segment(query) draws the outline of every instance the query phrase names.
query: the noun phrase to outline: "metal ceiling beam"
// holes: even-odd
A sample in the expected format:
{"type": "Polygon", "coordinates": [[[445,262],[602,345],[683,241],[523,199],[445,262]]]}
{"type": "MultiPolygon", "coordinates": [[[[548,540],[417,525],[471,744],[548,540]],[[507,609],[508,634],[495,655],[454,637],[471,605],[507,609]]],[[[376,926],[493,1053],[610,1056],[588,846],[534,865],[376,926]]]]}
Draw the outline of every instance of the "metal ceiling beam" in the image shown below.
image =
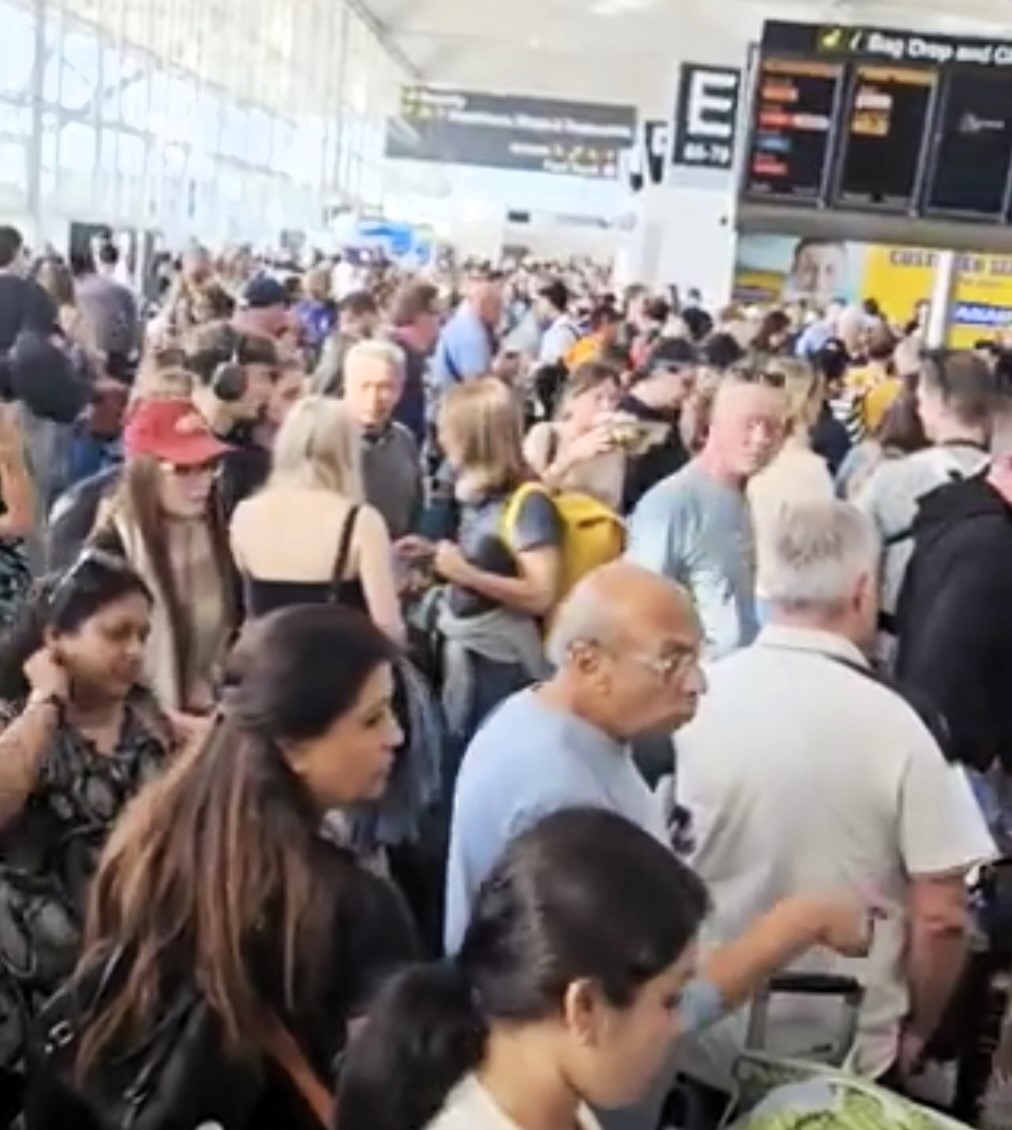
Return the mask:
{"type": "Polygon", "coordinates": [[[426,79],[423,70],[407,54],[397,42],[389,26],[379,18],[364,0],[344,0],[347,8],[357,16],[373,33],[393,60],[400,66],[416,81],[422,82],[426,79]]]}

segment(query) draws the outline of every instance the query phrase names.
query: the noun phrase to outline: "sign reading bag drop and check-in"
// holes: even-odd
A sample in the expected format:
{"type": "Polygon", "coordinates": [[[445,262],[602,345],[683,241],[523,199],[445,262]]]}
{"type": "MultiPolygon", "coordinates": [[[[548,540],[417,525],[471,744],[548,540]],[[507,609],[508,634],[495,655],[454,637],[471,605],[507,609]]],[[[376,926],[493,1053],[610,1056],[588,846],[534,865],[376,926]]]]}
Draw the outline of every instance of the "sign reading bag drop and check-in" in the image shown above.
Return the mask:
{"type": "Polygon", "coordinates": [[[403,87],[399,119],[387,122],[386,149],[387,157],[609,179],[617,177],[620,154],[635,145],[637,117],[635,107],[516,96],[506,96],[433,87],[403,87]]]}

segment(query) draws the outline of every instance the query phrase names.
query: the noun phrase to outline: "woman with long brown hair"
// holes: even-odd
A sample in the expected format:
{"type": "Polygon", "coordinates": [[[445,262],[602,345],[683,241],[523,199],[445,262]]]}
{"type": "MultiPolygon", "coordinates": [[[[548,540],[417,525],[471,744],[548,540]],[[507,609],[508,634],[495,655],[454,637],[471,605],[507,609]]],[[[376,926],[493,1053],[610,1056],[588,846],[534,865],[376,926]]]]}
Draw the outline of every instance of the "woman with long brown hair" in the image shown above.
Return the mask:
{"type": "Polygon", "coordinates": [[[362,867],[321,832],[324,814],[335,808],[378,798],[383,793],[401,735],[391,710],[393,645],[365,616],[333,605],[285,608],[248,628],[232,660],[220,711],[202,743],[190,749],[130,807],[109,842],[93,891],[87,926],[87,950],[75,978],[43,1017],[44,1060],[31,1088],[28,1125],[34,1130],[101,1125],[116,1125],[133,1095],[133,1117],[144,1125],[197,1126],[214,1120],[229,1130],[313,1126],[310,1110],[321,1115],[350,1023],[362,1015],[380,981],[415,954],[413,931],[394,889],[362,867]]]}
{"type": "Polygon", "coordinates": [[[145,659],[145,676],[166,710],[204,715],[213,707],[221,663],[237,622],[227,538],[211,493],[216,465],[229,448],[212,434],[190,402],[179,399],[154,399],[139,402],[132,412],[123,436],[127,459],[119,486],[92,541],[99,547],[125,557],[143,577],[154,595],[152,626],[145,659]]]}

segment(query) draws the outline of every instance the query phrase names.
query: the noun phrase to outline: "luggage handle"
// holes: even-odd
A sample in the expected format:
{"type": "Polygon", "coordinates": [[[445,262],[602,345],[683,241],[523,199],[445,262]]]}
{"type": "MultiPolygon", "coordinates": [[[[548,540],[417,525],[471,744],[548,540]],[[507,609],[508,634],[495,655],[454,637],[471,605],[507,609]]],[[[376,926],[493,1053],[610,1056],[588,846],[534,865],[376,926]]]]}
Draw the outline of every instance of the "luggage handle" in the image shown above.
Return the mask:
{"type": "Polygon", "coordinates": [[[804,972],[776,974],[756,995],[751,1006],[745,1044],[747,1050],[763,1050],[766,1044],[770,1000],[773,996],[782,995],[837,997],[842,999],[845,1013],[843,1027],[839,1038],[829,1051],[830,1062],[842,1066],[851,1054],[856,1036],[860,1010],[864,997],[864,989],[860,982],[852,976],[828,973],[804,972]]]}
{"type": "Polygon", "coordinates": [[[845,1002],[859,1004],[863,1001],[864,990],[860,982],[854,977],[841,974],[806,972],[776,974],[769,982],[764,991],[765,996],[781,995],[836,996],[844,998],[845,1002]]]}

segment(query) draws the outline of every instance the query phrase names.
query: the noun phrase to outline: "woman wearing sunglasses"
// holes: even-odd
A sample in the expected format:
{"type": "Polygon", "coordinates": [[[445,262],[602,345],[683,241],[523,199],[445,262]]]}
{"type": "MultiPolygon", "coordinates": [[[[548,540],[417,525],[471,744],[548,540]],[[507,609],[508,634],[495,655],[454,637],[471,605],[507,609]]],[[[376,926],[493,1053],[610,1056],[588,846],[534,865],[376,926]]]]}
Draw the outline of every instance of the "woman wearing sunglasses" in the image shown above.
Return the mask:
{"type": "Polygon", "coordinates": [[[144,675],[165,710],[198,716],[213,708],[221,664],[237,620],[227,539],[212,493],[217,463],[229,449],[209,429],[188,400],[143,400],[135,406],[123,434],[127,460],[119,487],[92,542],[103,550],[125,557],[142,577],[153,595],[152,623],[145,654],[144,675]]]}
{"type": "Polygon", "coordinates": [[[28,1023],[44,1000],[69,974],[77,961],[86,892],[101,846],[124,806],[163,765],[173,746],[173,734],[150,693],[139,686],[152,601],[144,582],[124,561],[89,550],[60,580],[40,582],[0,646],[0,1125],[6,1125],[4,1101],[16,1097],[28,1023]]]}

